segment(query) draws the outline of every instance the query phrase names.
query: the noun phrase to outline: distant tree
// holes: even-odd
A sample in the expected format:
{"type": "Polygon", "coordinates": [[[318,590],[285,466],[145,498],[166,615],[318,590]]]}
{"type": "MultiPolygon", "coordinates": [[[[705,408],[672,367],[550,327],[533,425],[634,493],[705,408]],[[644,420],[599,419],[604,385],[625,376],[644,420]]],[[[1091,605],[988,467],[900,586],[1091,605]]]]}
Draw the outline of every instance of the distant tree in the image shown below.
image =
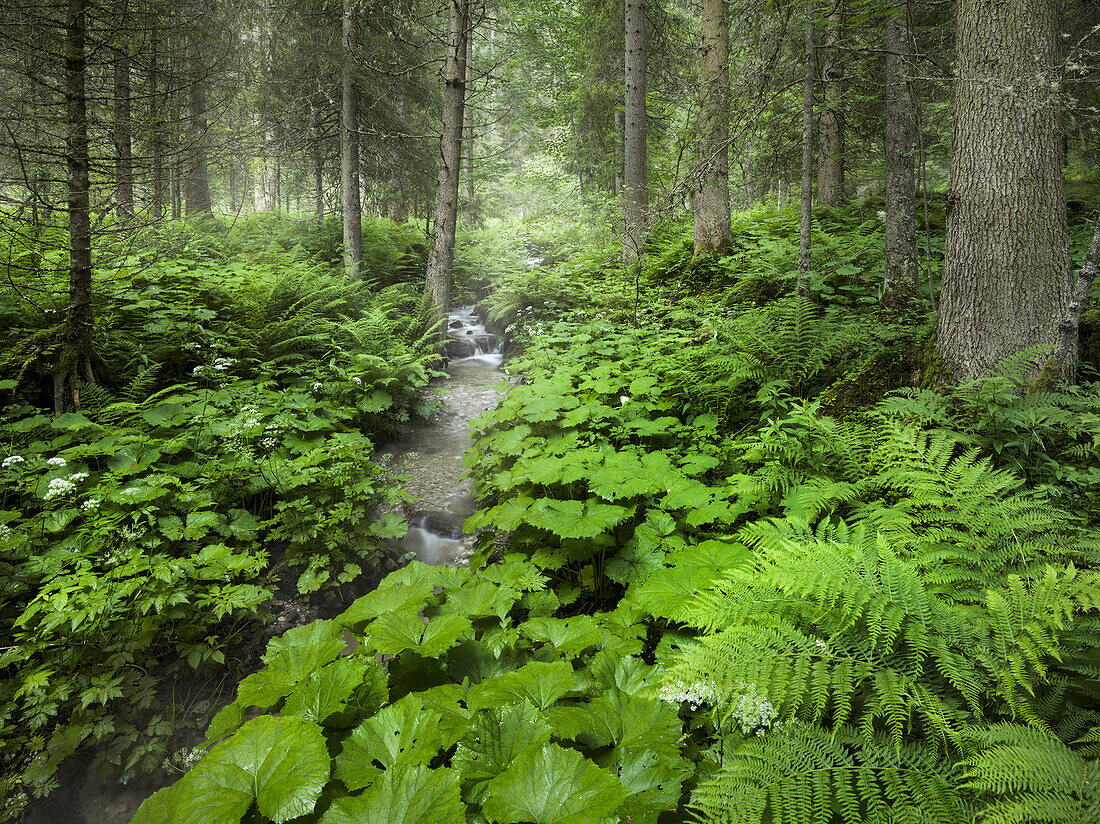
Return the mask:
{"type": "Polygon", "coordinates": [[[434,210],[433,233],[428,258],[426,278],[426,295],[438,312],[443,313],[449,309],[452,272],[454,259],[466,80],[466,43],[470,21],[470,0],[448,0],[448,22],[446,56],[444,72],[445,87],[443,100],[442,129],[434,210]]]}
{"type": "Polygon", "coordinates": [[[814,0],[805,0],[803,101],[802,120],[802,149],[800,215],[800,232],[798,264],[797,294],[802,297],[810,297],[811,241],[812,215],[813,127],[815,67],[814,0]]]}
{"type": "Polygon", "coordinates": [[[343,34],[342,99],[340,128],[341,186],[341,207],[344,248],[343,256],[345,269],[349,277],[357,277],[360,273],[362,253],[362,213],[359,172],[359,98],[355,75],[355,61],[358,50],[358,27],[357,0],[343,0],[342,28],[343,34]]]}
{"type": "Polygon", "coordinates": [[[909,0],[890,0],[886,29],[885,150],[885,237],[884,302],[890,304],[899,294],[915,292],[917,273],[916,192],[914,161],[915,143],[915,109],[910,79],[912,66],[912,31],[910,23],[909,0]]]}
{"type": "MultiPolygon", "coordinates": [[[[1059,82],[1060,4],[1052,0],[1007,0],[993,5],[977,0],[958,0],[956,22],[957,77],[954,92],[954,137],[944,271],[937,331],[939,353],[948,369],[962,380],[988,375],[999,361],[1031,346],[1052,352],[1059,342],[1059,323],[1073,295],[1064,190],[1059,82]]],[[[1076,347],[1069,347],[1059,368],[1062,378],[1071,379],[1076,369],[1076,347]]]]}
{"type": "Polygon", "coordinates": [[[823,86],[823,98],[819,117],[818,176],[817,201],[822,204],[835,206],[844,199],[845,176],[845,120],[843,107],[844,83],[844,65],[838,49],[841,40],[844,15],[844,0],[831,0],[832,4],[825,22],[822,48],[821,75],[823,86]]]}
{"type": "Polygon", "coordinates": [[[647,115],[646,108],[646,61],[645,0],[625,0],[625,58],[624,151],[623,213],[624,217],[624,260],[629,263],[639,256],[644,245],[648,231],[647,115]]]}

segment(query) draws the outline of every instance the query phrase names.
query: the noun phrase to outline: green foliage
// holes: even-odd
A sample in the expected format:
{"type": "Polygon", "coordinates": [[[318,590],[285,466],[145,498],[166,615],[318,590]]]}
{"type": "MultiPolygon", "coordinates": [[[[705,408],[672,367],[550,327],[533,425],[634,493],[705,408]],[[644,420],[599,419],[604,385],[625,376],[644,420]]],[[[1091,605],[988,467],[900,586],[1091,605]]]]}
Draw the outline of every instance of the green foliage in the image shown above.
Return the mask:
{"type": "Polygon", "coordinates": [[[241,682],[236,701],[221,712],[209,731],[210,739],[224,738],[178,783],[146,800],[134,822],[208,821],[225,823],[243,820],[247,801],[256,800],[256,821],[283,821],[292,813],[323,822],[368,821],[465,821],[469,815],[495,822],[590,822],[633,816],[632,820],[655,822],[662,809],[675,809],[689,768],[677,749],[682,727],[675,708],[657,697],[655,668],[640,661],[640,628],[612,612],[580,619],[556,616],[562,608],[535,566],[512,557],[477,573],[414,563],[393,574],[331,622],[316,622],[272,641],[263,669],[241,682]],[[324,767],[315,758],[320,740],[328,747],[324,767]],[[379,653],[394,656],[384,669],[374,661],[379,653]],[[256,706],[267,714],[244,721],[256,706]],[[242,768],[253,779],[239,785],[242,768]],[[321,695],[326,709],[316,710],[321,695]]]}

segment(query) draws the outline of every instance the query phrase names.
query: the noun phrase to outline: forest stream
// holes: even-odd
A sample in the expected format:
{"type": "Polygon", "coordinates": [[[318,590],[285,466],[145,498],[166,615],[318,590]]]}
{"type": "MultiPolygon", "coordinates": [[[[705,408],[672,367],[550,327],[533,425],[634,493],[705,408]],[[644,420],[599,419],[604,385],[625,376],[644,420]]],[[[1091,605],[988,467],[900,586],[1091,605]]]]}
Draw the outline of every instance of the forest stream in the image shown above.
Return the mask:
{"type": "MultiPolygon", "coordinates": [[[[500,394],[495,387],[500,382],[501,347],[496,337],[486,330],[473,307],[460,307],[451,312],[448,319],[446,377],[433,382],[428,390],[439,401],[433,418],[409,423],[396,441],[382,447],[373,459],[405,476],[409,501],[404,508],[411,527],[399,545],[431,565],[468,563],[473,536],[462,537],[462,523],[475,509],[472,483],[463,464],[463,456],[470,443],[469,423],[497,403],[500,394]]],[[[66,765],[59,774],[61,785],[50,797],[31,806],[26,819],[26,824],[51,824],[60,821],[94,824],[127,824],[145,797],[163,785],[162,781],[121,785],[87,768],[87,758],[77,763],[66,765]]]]}

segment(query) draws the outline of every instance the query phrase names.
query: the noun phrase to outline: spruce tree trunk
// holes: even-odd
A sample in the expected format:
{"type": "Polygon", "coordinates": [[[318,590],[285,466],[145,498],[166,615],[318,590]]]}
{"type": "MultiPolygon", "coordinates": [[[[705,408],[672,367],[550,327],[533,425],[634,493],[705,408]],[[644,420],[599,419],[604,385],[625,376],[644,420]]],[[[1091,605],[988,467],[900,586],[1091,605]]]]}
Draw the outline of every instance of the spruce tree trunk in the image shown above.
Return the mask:
{"type": "MultiPolygon", "coordinates": [[[[948,369],[962,380],[989,375],[999,360],[1029,347],[1044,347],[1043,361],[1059,343],[1059,323],[1073,297],[1060,146],[1058,84],[1059,6],[1052,0],[958,0],[957,13],[954,134],[944,272],[937,329],[938,351],[948,369]]],[[[1067,380],[1076,372],[1076,347],[1071,348],[1060,370],[1067,380]]]]}
{"type": "MultiPolygon", "coordinates": [[[[467,101],[464,105],[464,129],[463,133],[465,153],[465,167],[463,174],[466,218],[470,225],[477,225],[480,217],[475,206],[476,193],[473,176],[473,147],[474,139],[473,108],[467,101]]],[[[466,47],[465,86],[467,99],[473,88],[473,41],[472,32],[468,32],[466,47]]]]}
{"type": "Polygon", "coordinates": [[[832,206],[839,204],[844,198],[845,174],[845,128],[842,101],[844,88],[843,77],[843,65],[837,53],[837,47],[841,38],[843,15],[843,0],[833,0],[834,5],[826,23],[822,55],[823,102],[821,110],[819,128],[818,189],[817,194],[819,203],[832,206]]]}
{"type": "Polygon", "coordinates": [[[700,188],[695,199],[694,246],[696,255],[726,250],[731,240],[729,177],[729,131],[730,101],[728,0],[703,0],[701,16],[702,41],[700,58],[702,99],[701,103],[700,188]]]}
{"type": "MultiPolygon", "coordinates": [[[[119,219],[131,219],[134,214],[134,203],[132,149],[130,61],[127,52],[128,44],[120,41],[114,63],[114,122],[113,135],[116,157],[116,178],[115,201],[119,219]]],[[[128,17],[126,0],[119,0],[115,6],[115,16],[119,25],[123,26],[128,17]]]]}
{"type": "Polygon", "coordinates": [[[187,149],[187,171],[184,183],[184,196],[188,216],[211,212],[207,149],[208,133],[207,108],[205,86],[205,70],[197,42],[191,41],[188,64],[189,76],[188,116],[189,126],[187,149]]]}
{"type": "Polygon", "coordinates": [[[646,63],[645,18],[644,0],[625,0],[625,34],[624,167],[624,188],[623,199],[624,221],[624,261],[629,264],[640,256],[648,231],[648,189],[647,166],[646,63]]]}
{"type": "Polygon", "coordinates": [[[425,291],[432,305],[440,315],[448,311],[450,304],[451,279],[454,260],[466,77],[466,41],[469,23],[469,0],[449,0],[448,35],[444,79],[445,83],[442,119],[442,130],[434,211],[433,232],[427,266],[425,291]]]}
{"type": "Polygon", "coordinates": [[[800,297],[809,298],[811,293],[810,282],[811,256],[812,200],[814,80],[815,82],[814,0],[805,0],[804,46],[805,50],[801,180],[801,200],[797,293],[800,297]]]}
{"type": "Polygon", "coordinates": [[[62,335],[61,353],[54,375],[54,400],[56,412],[81,409],[78,380],[94,383],[91,337],[93,327],[90,198],[90,169],[87,106],[85,86],[86,62],[85,32],[86,28],[85,0],[68,0],[65,40],[66,100],[68,225],[70,238],[69,299],[62,335]]]}
{"type": "Polygon", "coordinates": [[[886,168],[884,305],[896,305],[917,290],[916,189],[914,159],[915,135],[915,112],[910,78],[911,74],[912,35],[910,26],[908,0],[891,0],[890,16],[887,22],[886,39],[885,161],[886,168]]]}
{"type": "Polygon", "coordinates": [[[344,264],[347,275],[352,278],[359,277],[362,256],[362,210],[359,177],[358,104],[358,91],[354,78],[355,57],[358,50],[358,20],[354,0],[343,0],[342,26],[344,46],[344,60],[342,74],[342,100],[340,129],[341,141],[341,203],[344,249],[344,264]]]}
{"type": "Polygon", "coordinates": [[[150,31],[150,57],[149,70],[151,137],[153,172],[153,214],[155,219],[162,219],[165,214],[166,188],[164,158],[167,153],[167,148],[164,138],[164,116],[169,104],[169,98],[167,91],[161,96],[159,88],[160,84],[159,57],[159,30],[154,16],[150,31]]]}

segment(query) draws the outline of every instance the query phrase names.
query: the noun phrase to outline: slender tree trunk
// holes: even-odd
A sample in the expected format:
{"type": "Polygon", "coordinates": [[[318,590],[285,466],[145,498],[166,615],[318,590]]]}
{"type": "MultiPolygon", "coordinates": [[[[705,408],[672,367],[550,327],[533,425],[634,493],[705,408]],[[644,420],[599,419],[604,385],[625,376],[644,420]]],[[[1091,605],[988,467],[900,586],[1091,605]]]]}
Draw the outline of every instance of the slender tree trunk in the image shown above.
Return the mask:
{"type": "MultiPolygon", "coordinates": [[[[1059,6],[1052,0],[958,0],[957,11],[954,134],[944,272],[937,329],[939,353],[947,368],[962,380],[989,375],[999,361],[1028,347],[1047,348],[1043,360],[1060,344],[1059,323],[1072,299],[1072,281],[1061,162],[1058,51],[1061,32],[1059,6]]],[[[1060,374],[1068,379],[1076,373],[1076,347],[1066,351],[1060,374]]]]}
{"type": "Polygon", "coordinates": [[[154,16],[150,31],[150,44],[151,50],[149,67],[151,136],[153,171],[153,214],[155,219],[160,220],[165,215],[166,188],[164,158],[167,153],[167,148],[164,138],[164,117],[169,104],[169,96],[166,89],[162,97],[159,88],[161,80],[159,68],[159,30],[154,16]]]}
{"type": "Polygon", "coordinates": [[[727,0],[703,0],[701,19],[702,39],[700,58],[702,95],[700,127],[701,183],[695,201],[694,230],[694,247],[696,255],[724,251],[731,242],[731,224],[729,181],[729,118],[730,114],[729,27],[727,0]]]}
{"type": "Polygon", "coordinates": [[[448,43],[446,56],[442,130],[434,212],[434,231],[429,252],[426,276],[426,292],[432,305],[441,314],[449,310],[451,281],[455,247],[466,73],[466,43],[469,21],[469,0],[449,0],[448,43]]]}
{"type": "Polygon", "coordinates": [[[805,51],[801,180],[801,208],[798,265],[797,294],[802,297],[810,298],[811,241],[812,211],[813,131],[815,45],[814,38],[814,0],[805,0],[805,51]]]}
{"type": "Polygon", "coordinates": [[[85,87],[86,59],[85,35],[86,21],[85,0],[69,0],[65,40],[67,161],[68,179],[68,221],[70,238],[69,299],[62,336],[61,355],[54,375],[56,412],[81,408],[78,380],[94,383],[91,336],[93,327],[91,233],[89,188],[90,174],[87,104],[85,87]]]}
{"type": "Polygon", "coordinates": [[[322,135],[321,108],[316,101],[311,101],[311,122],[313,131],[312,150],[312,158],[314,185],[314,207],[316,224],[319,233],[323,228],[325,214],[323,180],[324,165],[322,135]]]}
{"type": "Polygon", "coordinates": [[[189,217],[199,213],[209,213],[212,207],[209,185],[207,146],[207,134],[208,128],[205,86],[205,71],[197,42],[191,41],[189,49],[188,71],[189,75],[187,169],[184,196],[189,217]]]}
{"type": "Polygon", "coordinates": [[[624,194],[624,157],[623,152],[625,129],[625,114],[623,110],[617,107],[614,114],[615,146],[614,152],[615,172],[613,186],[614,197],[621,199],[624,194]]]}
{"type": "MultiPolygon", "coordinates": [[[[126,50],[129,46],[122,33],[114,63],[114,124],[113,135],[116,157],[116,177],[115,200],[117,212],[120,219],[131,219],[134,214],[134,203],[132,149],[130,59],[126,50]]],[[[115,18],[123,29],[129,16],[126,0],[118,0],[115,5],[115,18]]]]}
{"type": "Polygon", "coordinates": [[[628,265],[639,257],[644,246],[648,230],[648,188],[647,165],[646,61],[645,14],[644,0],[625,0],[625,61],[624,150],[624,188],[623,199],[624,221],[624,260],[628,265]]]}
{"type": "Polygon", "coordinates": [[[834,206],[844,200],[845,171],[845,127],[842,100],[844,90],[843,75],[843,65],[837,53],[837,47],[841,38],[844,0],[832,0],[833,6],[825,27],[822,64],[823,98],[819,126],[818,203],[834,206]]]}
{"type": "MultiPolygon", "coordinates": [[[[474,168],[473,159],[474,130],[473,119],[473,108],[467,101],[464,107],[464,127],[463,134],[466,159],[462,177],[464,182],[464,194],[465,208],[467,213],[466,218],[470,225],[477,225],[479,221],[478,211],[475,205],[476,194],[473,175],[474,168]]],[[[467,99],[473,89],[473,39],[471,31],[467,36],[466,51],[465,82],[466,93],[467,99]]]]}
{"type": "Polygon", "coordinates": [[[916,192],[914,159],[915,137],[915,116],[911,83],[911,35],[908,0],[891,0],[891,15],[887,22],[886,39],[885,166],[886,170],[884,304],[892,305],[917,292],[917,268],[916,192]]]}
{"type": "Polygon", "coordinates": [[[359,184],[358,91],[354,76],[355,63],[358,50],[358,19],[354,0],[343,0],[343,22],[344,60],[342,74],[342,101],[340,131],[341,139],[341,209],[343,225],[344,263],[346,274],[352,278],[359,277],[362,255],[362,209],[359,184]]]}

